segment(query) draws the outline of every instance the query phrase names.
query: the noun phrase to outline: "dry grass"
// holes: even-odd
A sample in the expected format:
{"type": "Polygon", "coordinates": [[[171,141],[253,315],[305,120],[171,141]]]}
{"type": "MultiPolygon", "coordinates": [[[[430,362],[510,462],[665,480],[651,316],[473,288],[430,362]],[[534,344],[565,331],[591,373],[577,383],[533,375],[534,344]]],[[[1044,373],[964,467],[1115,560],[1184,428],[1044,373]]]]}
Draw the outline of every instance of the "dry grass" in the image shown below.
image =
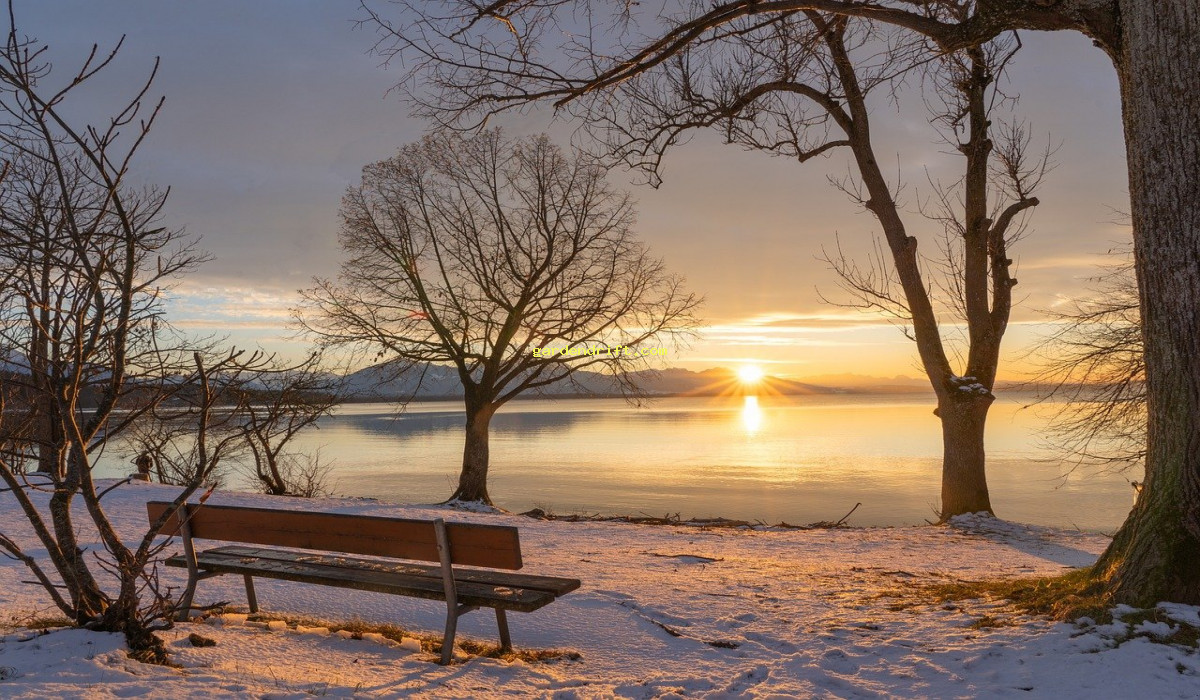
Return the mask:
{"type": "Polygon", "coordinates": [[[937,584],[915,590],[916,595],[927,600],[946,602],[978,599],[1007,600],[1021,612],[1049,617],[1056,620],[1073,621],[1081,617],[1088,617],[1099,622],[1111,621],[1112,602],[1090,576],[1088,570],[1082,569],[1061,576],[1021,579],[1013,579],[937,584]]]}
{"type": "MultiPolygon", "coordinates": [[[[532,649],[515,649],[502,650],[498,644],[485,643],[467,639],[458,641],[457,646],[474,656],[510,661],[519,660],[528,663],[535,663],[552,661],[560,659],[577,660],[583,658],[579,652],[571,650],[548,649],[544,650],[532,649]]],[[[429,642],[431,651],[440,655],[441,649],[441,638],[429,642]]],[[[425,648],[426,640],[422,639],[422,647],[425,648]]]]}
{"type": "Polygon", "coordinates": [[[70,627],[74,627],[76,623],[62,615],[47,614],[45,615],[32,615],[24,617],[14,617],[10,624],[14,627],[45,631],[53,628],[70,627]]]}
{"type": "Polygon", "coordinates": [[[992,629],[1015,625],[1014,621],[995,617],[991,615],[984,615],[968,625],[968,628],[977,630],[992,629]]]}
{"type": "MultiPolygon", "coordinates": [[[[1097,624],[1108,624],[1114,621],[1113,609],[1115,604],[1111,597],[1085,568],[1061,576],[1026,579],[1015,579],[937,584],[897,593],[889,597],[902,597],[901,601],[888,605],[890,610],[903,610],[932,602],[945,603],[976,599],[1007,601],[1017,612],[1048,617],[1055,620],[1073,622],[1087,617],[1097,624]]],[[[1144,637],[1156,642],[1200,649],[1200,628],[1168,617],[1165,612],[1155,607],[1119,614],[1120,621],[1129,625],[1129,632],[1113,640],[1119,644],[1137,637],[1144,637]],[[1166,622],[1175,629],[1169,636],[1156,636],[1144,631],[1134,631],[1143,622],[1166,622]]],[[[973,629],[985,629],[1012,625],[1016,622],[985,615],[968,626],[973,629]]]]}

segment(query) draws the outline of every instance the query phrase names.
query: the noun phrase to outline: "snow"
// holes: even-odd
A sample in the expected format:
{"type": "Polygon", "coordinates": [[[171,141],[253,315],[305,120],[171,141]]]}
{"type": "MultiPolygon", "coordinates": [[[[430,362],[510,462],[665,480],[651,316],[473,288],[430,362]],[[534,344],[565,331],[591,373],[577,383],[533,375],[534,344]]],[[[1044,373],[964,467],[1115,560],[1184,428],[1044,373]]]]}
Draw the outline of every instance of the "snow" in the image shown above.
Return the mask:
{"type": "Polygon", "coordinates": [[[950,380],[951,384],[957,387],[958,391],[968,393],[972,393],[980,395],[989,395],[990,393],[987,387],[978,382],[977,378],[970,376],[961,377],[952,375],[950,380]]]}
{"type": "MultiPolygon", "coordinates": [[[[1123,622],[1119,617],[1108,625],[1056,623],[1020,615],[1004,604],[982,600],[908,607],[894,605],[890,593],[927,583],[1052,574],[1091,563],[1108,542],[1100,535],[1018,525],[979,515],[963,516],[944,527],[813,530],[765,530],[655,526],[615,522],[568,522],[351,499],[307,500],[217,492],[212,503],[511,524],[520,526],[527,572],[581,578],[583,588],[532,614],[509,616],[514,643],[520,648],[572,650],[581,656],[541,662],[495,660],[457,652],[455,665],[439,667],[412,635],[439,636],[444,620],[442,603],[269,580],[255,582],[264,610],[307,619],[300,625],[256,623],[235,612],[160,633],[179,668],[147,666],[126,658],[120,636],[68,629],[44,633],[19,627],[20,620],[55,612],[18,562],[0,559],[0,646],[0,698],[221,697],[430,697],[663,698],[922,697],[1187,698],[1200,696],[1200,659],[1195,651],[1154,641],[1181,622],[1200,623],[1197,607],[1163,604],[1157,621],[1123,622]],[[331,633],[330,626],[352,620],[399,625],[407,631],[400,643],[371,632],[360,635],[331,633]],[[187,638],[196,632],[216,645],[194,648],[187,638]],[[985,616],[996,619],[998,626],[970,626],[985,616]]],[[[132,538],[145,526],[145,500],[171,498],[171,487],[135,482],[118,486],[104,499],[120,530],[132,538]]],[[[197,602],[245,604],[240,577],[220,577],[200,582],[197,602]]],[[[495,620],[488,610],[460,619],[460,638],[495,643],[495,620]]],[[[0,495],[0,529],[38,550],[10,497],[0,495]]]]}

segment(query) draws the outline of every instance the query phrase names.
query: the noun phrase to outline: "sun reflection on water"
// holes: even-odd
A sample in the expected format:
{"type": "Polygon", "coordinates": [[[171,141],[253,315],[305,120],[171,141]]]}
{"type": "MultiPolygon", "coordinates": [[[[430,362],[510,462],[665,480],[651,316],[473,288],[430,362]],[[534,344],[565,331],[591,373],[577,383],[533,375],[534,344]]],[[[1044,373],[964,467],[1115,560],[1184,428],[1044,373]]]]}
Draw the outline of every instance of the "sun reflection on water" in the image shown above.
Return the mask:
{"type": "Polygon", "coordinates": [[[751,395],[744,397],[743,404],[741,411],[741,418],[744,431],[748,434],[752,435],[758,432],[762,427],[764,420],[763,412],[759,404],[758,396],[751,395]]]}

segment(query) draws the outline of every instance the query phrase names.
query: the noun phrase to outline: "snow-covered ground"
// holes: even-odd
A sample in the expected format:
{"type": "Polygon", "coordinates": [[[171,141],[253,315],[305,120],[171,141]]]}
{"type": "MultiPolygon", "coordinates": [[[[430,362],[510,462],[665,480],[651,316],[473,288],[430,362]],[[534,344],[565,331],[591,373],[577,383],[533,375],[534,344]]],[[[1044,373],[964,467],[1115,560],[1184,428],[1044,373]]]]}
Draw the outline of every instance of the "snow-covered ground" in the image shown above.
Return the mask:
{"type": "MultiPolygon", "coordinates": [[[[19,562],[0,559],[0,621],[11,626],[0,640],[0,698],[406,696],[439,698],[888,697],[1200,698],[1200,658],[1195,652],[1136,637],[1123,642],[1128,625],[1070,625],[1018,616],[1003,605],[981,601],[890,610],[886,593],[928,582],[1052,574],[1090,563],[1106,544],[1104,536],[1023,526],[985,518],[966,518],[949,527],[773,531],[650,526],[603,522],[547,522],[515,516],[451,512],[449,520],[511,523],[520,527],[527,572],[580,577],[583,588],[534,613],[509,615],[516,646],[576,650],[581,657],[543,662],[504,661],[468,656],[445,668],[409,640],[352,639],[321,629],[255,625],[234,614],[208,623],[186,623],[162,634],[180,668],[146,666],[127,659],[119,636],[68,629],[44,635],[10,625],[24,618],[56,613],[19,562]],[[213,647],[192,647],[187,636],[195,631],[216,641],[213,647]],[[971,628],[985,614],[1002,620],[1002,627],[971,628]]],[[[256,589],[264,610],[336,621],[353,619],[396,624],[423,635],[440,633],[445,607],[436,602],[260,579],[256,589]]],[[[432,517],[439,509],[355,500],[303,500],[218,492],[212,502],[381,515],[432,517]]],[[[171,488],[132,482],[104,497],[121,530],[132,536],[145,526],[144,501],[171,497],[171,488]]],[[[201,582],[197,602],[245,601],[239,577],[220,577],[201,582]]],[[[36,547],[10,496],[0,495],[0,530],[36,547]]],[[[494,617],[487,609],[462,618],[459,636],[494,642],[494,617]]],[[[1171,615],[1200,625],[1200,609],[1171,605],[1171,615]]],[[[1146,634],[1169,625],[1143,623],[1146,634]]]]}

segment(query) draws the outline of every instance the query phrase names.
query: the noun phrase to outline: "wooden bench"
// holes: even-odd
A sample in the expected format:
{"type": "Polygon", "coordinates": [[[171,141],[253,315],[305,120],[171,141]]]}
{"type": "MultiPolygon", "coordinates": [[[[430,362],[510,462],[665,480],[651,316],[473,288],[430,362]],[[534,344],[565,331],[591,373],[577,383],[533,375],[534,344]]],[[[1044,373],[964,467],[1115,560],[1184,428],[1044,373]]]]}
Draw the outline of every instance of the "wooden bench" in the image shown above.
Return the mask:
{"type": "MultiPolygon", "coordinates": [[[[168,558],[166,565],[188,568],[188,584],[181,602],[180,619],[188,617],[197,581],[224,574],[243,574],[250,612],[259,611],[253,578],[270,578],[445,601],[447,612],[441,662],[447,665],[451,661],[458,616],[485,606],[495,610],[502,649],[512,648],[505,611],[532,612],[581,586],[577,579],[510,573],[523,567],[519,539],[516,527],[407,519],[213,505],[188,504],[167,521],[160,534],[182,536],[185,553],[168,558]],[[202,551],[195,550],[194,538],[262,546],[223,546],[202,551]],[[385,556],[393,561],[355,557],[345,555],[385,556]],[[298,552],[276,547],[300,548],[319,552],[298,552]]],[[[148,502],[148,517],[152,524],[172,506],[168,502],[148,502]]]]}

